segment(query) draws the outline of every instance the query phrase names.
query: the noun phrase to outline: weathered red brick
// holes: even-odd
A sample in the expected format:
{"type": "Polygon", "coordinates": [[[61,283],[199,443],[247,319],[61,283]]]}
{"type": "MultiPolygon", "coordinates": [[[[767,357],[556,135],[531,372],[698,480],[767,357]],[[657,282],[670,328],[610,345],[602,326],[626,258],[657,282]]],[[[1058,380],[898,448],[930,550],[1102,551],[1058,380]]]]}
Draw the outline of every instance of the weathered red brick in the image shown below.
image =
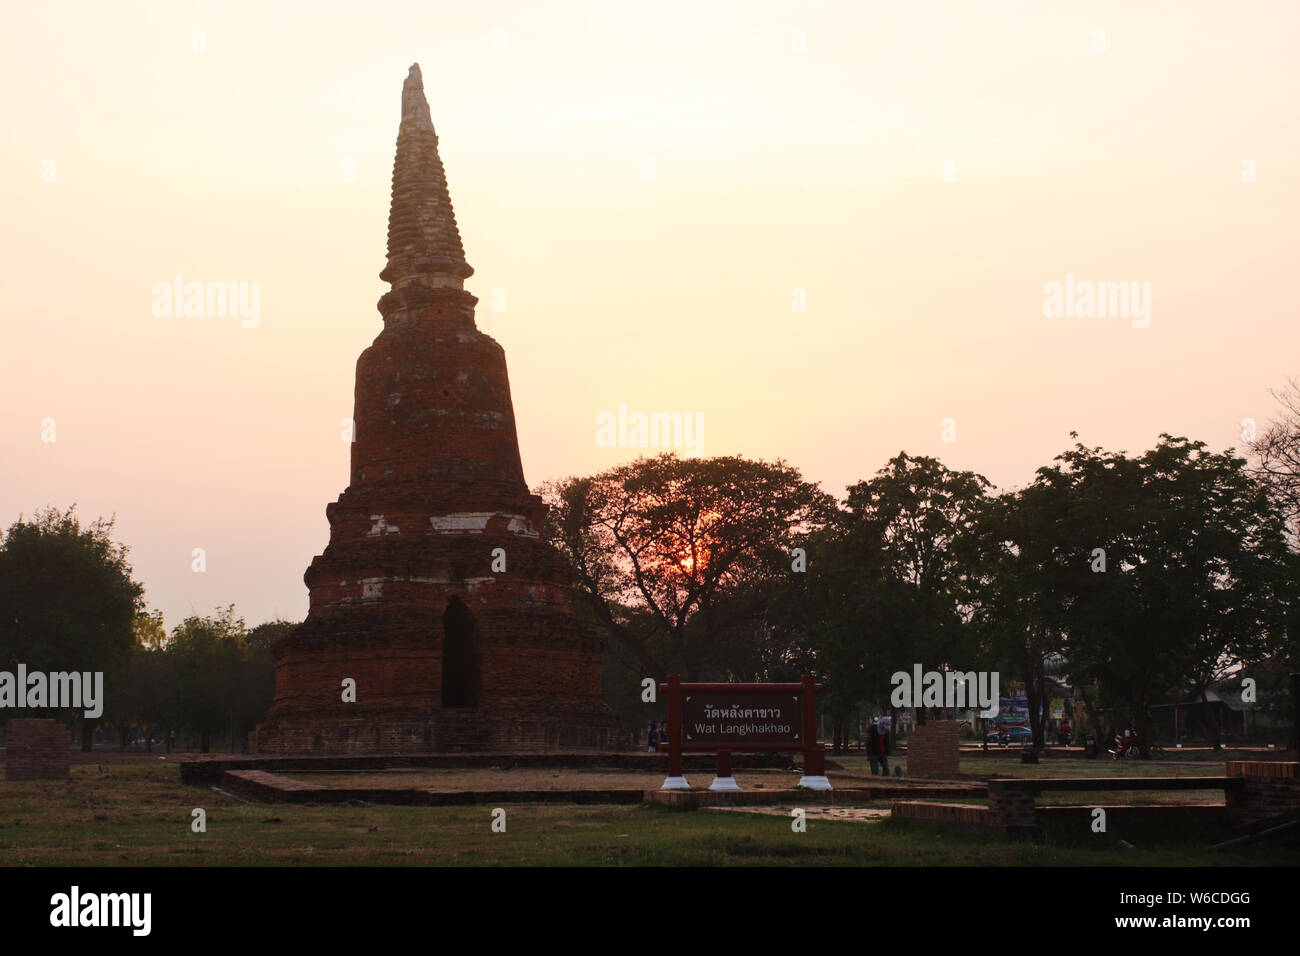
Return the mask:
{"type": "Polygon", "coordinates": [[[350,485],[326,510],[331,540],[303,577],[310,591],[308,618],[276,651],[276,693],[273,708],[248,744],[255,753],[618,748],[628,743],[603,699],[600,677],[603,638],[578,620],[572,607],[573,573],[561,555],[540,538],[546,508],[524,481],[504,351],[474,324],[475,297],[462,288],[473,271],[464,257],[417,65],[407,77],[394,171],[387,268],[380,275],[393,286],[378,302],[385,328],[357,361],[350,485]],[[356,680],[357,703],[341,702],[342,679],[356,680]],[[493,571],[494,548],[505,554],[505,571],[493,571]]]}
{"type": "Polygon", "coordinates": [[[5,722],[5,780],[65,779],[69,777],[72,757],[72,744],[70,731],[55,719],[13,718],[5,722]]]}

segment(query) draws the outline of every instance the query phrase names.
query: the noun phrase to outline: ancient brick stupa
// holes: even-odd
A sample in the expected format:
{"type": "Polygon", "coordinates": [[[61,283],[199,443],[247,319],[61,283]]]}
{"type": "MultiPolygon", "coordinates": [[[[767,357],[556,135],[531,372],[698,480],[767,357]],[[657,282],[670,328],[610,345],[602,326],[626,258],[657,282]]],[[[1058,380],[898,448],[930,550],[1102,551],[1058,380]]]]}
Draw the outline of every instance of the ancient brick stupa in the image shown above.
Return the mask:
{"type": "Polygon", "coordinates": [[[576,619],[571,603],[572,573],[562,556],[539,537],[546,507],[524,482],[503,348],[474,324],[475,299],[462,285],[474,272],[465,258],[417,64],[405,80],[393,178],[387,265],[379,277],[392,285],[378,303],[385,327],[357,362],[350,485],[326,510],[331,540],[304,575],[311,597],[308,619],[276,649],[276,696],[264,724],[250,736],[250,750],[260,753],[428,752],[465,750],[619,749],[627,741],[601,696],[601,637],[576,619]],[[355,702],[343,701],[347,678],[355,681],[355,702]]]}

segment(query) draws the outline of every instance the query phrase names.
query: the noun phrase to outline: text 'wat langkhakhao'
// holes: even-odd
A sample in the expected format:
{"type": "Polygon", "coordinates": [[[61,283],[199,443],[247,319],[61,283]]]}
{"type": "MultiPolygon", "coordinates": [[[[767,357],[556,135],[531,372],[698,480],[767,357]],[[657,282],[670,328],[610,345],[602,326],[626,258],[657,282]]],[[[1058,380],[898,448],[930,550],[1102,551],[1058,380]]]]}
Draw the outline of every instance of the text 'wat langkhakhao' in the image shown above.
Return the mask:
{"type": "Polygon", "coordinates": [[[380,277],[392,286],[377,304],[385,327],[357,361],[350,484],[326,509],[331,539],[304,575],[311,596],[308,617],[295,633],[276,647],[276,694],[265,722],[250,736],[249,750],[261,754],[594,749],[624,749],[627,741],[603,698],[600,679],[603,638],[574,615],[571,570],[563,557],[540,537],[546,508],[524,480],[503,348],[475,326],[476,298],[462,287],[474,269],[466,262],[418,64],[406,77],[393,175],[387,265],[380,277]],[[355,680],[355,702],[343,702],[345,679],[355,680]]]}

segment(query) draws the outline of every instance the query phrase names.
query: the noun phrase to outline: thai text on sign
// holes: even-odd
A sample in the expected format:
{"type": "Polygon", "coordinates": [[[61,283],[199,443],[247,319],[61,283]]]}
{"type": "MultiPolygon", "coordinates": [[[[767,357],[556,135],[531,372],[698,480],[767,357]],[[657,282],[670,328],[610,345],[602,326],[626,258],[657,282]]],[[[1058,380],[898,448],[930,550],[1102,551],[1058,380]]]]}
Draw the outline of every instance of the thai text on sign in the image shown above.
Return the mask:
{"type": "Polygon", "coordinates": [[[689,746],[743,746],[747,744],[788,744],[795,750],[803,747],[802,697],[795,693],[753,693],[734,694],[687,691],[684,687],[681,699],[681,730],[683,742],[689,746]]]}

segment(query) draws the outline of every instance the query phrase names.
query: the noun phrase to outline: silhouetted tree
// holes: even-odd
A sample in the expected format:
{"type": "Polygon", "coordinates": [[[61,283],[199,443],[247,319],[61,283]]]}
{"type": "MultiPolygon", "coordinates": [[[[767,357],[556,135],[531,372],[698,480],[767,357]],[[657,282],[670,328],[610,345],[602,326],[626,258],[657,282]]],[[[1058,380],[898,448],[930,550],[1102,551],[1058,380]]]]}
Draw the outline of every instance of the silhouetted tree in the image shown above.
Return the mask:
{"type": "MultiPolygon", "coordinates": [[[[114,520],[100,518],[83,527],[73,507],[62,513],[50,507],[37,513],[29,522],[21,518],[8,528],[0,548],[0,660],[11,670],[21,661],[32,671],[69,671],[114,673],[123,663],[134,642],[133,622],[142,605],[143,587],[133,579],[126,546],[112,541],[114,520]]],[[[96,720],[83,717],[80,713],[82,750],[90,750],[96,720]]]]}
{"type": "Polygon", "coordinates": [[[1286,519],[1291,523],[1293,535],[1300,536],[1300,378],[1291,378],[1283,391],[1273,393],[1281,406],[1281,410],[1269,426],[1250,443],[1249,448],[1259,459],[1252,473],[1266,484],[1286,519]]]}
{"type": "MultiPolygon", "coordinates": [[[[875,541],[881,556],[880,572],[889,586],[880,593],[888,596],[894,607],[879,614],[882,620],[891,622],[889,671],[908,670],[917,662],[937,669],[973,656],[975,648],[962,646],[970,630],[963,625],[969,616],[967,584],[969,573],[962,546],[971,538],[975,520],[990,483],[975,472],[951,470],[935,458],[910,456],[900,451],[875,477],[848,488],[848,525],[864,541],[875,541]]],[[[917,709],[917,721],[925,720],[924,709],[917,709]]]]}
{"type": "Polygon", "coordinates": [[[1051,551],[1055,569],[1043,584],[1061,594],[1070,666],[1076,681],[1094,684],[1109,701],[1126,702],[1144,753],[1149,749],[1148,709],[1155,696],[1173,692],[1190,681],[1205,686],[1230,663],[1257,660],[1275,651],[1283,639],[1283,595],[1289,567],[1281,516],[1261,484],[1247,473],[1245,460],[1228,453],[1211,454],[1203,443],[1165,434],[1156,447],[1136,458],[1079,445],[1058,457],[1056,465],[1039,470],[1036,484],[1069,496],[1069,510],[1040,531],[1055,543],[1051,551]],[[1096,549],[1104,553],[1105,571],[1094,570],[1096,549]]]}
{"type": "Polygon", "coordinates": [[[764,666],[762,652],[755,656],[755,637],[764,640],[763,616],[777,588],[791,575],[791,552],[805,532],[824,521],[834,501],[782,461],[771,463],[738,458],[682,459],[666,454],[632,462],[586,478],[572,478],[546,486],[543,492],[551,506],[547,535],[571,560],[593,619],[610,633],[646,676],[662,679],[674,669],[690,680],[708,673],[725,680],[741,673],[755,678],[764,666]]]}
{"type": "Polygon", "coordinates": [[[174,629],[167,651],[172,664],[173,688],[176,710],[181,721],[199,733],[201,753],[209,753],[213,734],[224,729],[230,730],[233,744],[233,728],[244,699],[240,683],[244,678],[246,627],[242,618],[236,618],[233,604],[211,616],[191,616],[174,629]]]}

